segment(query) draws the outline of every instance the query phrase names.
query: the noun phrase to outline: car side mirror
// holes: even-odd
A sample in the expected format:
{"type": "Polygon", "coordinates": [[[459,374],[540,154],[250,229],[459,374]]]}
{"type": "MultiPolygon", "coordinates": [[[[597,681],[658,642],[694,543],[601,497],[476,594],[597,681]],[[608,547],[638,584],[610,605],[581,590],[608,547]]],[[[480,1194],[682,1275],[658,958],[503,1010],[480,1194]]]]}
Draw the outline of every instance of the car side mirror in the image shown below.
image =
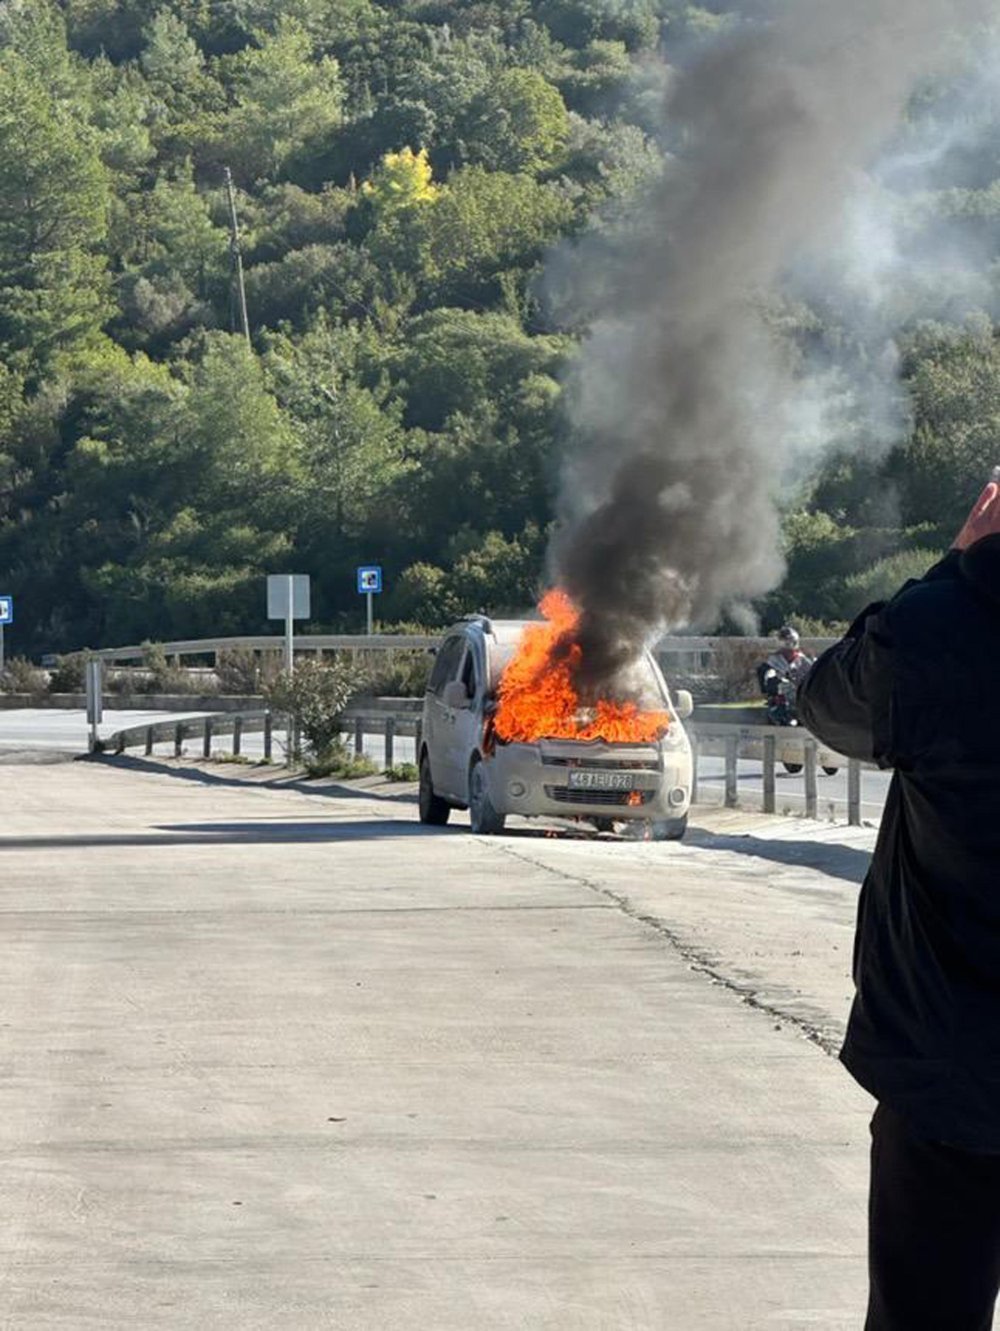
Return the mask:
{"type": "Polygon", "coordinates": [[[677,691],[674,701],[676,714],[681,721],[686,720],[693,714],[694,708],[694,703],[692,695],[687,689],[682,689],[677,691]]]}
{"type": "Polygon", "coordinates": [[[460,680],[452,680],[445,685],[442,696],[442,700],[445,706],[452,709],[468,709],[471,702],[464,683],[460,680]]]}

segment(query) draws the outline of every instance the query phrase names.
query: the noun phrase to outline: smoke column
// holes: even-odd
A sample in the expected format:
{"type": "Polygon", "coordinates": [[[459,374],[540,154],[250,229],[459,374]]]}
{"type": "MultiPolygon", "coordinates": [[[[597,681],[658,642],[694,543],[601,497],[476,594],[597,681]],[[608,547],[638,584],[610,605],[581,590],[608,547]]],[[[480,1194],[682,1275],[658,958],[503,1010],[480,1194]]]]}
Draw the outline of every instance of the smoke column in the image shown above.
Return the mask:
{"type": "Polygon", "coordinates": [[[899,123],[917,78],[935,66],[944,47],[990,8],[987,0],[796,0],[769,25],[741,31],[679,78],[669,99],[668,118],[684,127],[684,151],[659,184],[616,280],[613,315],[598,316],[584,345],[570,395],[573,424],[583,444],[565,468],[558,533],[551,552],[554,573],[579,607],[583,691],[619,692],[642,644],[669,625],[711,622],[723,607],[763,594],[782,577],[776,498],[784,443],[803,427],[803,391],[760,315],[760,297],[774,289],[799,252],[836,240],[838,218],[855,182],[899,123]]]}

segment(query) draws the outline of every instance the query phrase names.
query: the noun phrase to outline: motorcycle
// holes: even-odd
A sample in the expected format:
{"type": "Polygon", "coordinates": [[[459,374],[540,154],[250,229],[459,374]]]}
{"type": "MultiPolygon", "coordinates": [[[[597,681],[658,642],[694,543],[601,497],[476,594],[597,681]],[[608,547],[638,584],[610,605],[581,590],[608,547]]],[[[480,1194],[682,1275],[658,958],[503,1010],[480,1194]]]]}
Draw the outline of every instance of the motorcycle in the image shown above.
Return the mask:
{"type": "MultiPolygon", "coordinates": [[[[766,713],[768,724],[780,727],[798,727],[800,723],[796,711],[796,687],[792,679],[780,679],[776,681],[770,680],[770,688],[766,694],[766,713]]],[[[784,761],[783,766],[788,773],[794,775],[802,772],[804,764],[784,761]]],[[[821,770],[827,775],[832,776],[838,773],[838,767],[823,765],[821,770]]]]}

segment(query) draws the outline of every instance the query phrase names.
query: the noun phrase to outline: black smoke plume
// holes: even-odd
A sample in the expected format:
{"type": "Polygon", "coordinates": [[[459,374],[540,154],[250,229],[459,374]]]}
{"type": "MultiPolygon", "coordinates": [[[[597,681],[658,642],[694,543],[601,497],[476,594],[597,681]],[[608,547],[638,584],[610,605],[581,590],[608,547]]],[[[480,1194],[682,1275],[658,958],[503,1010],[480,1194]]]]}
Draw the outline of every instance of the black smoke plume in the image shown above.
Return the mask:
{"type": "Polygon", "coordinates": [[[629,666],[648,640],[671,626],[713,623],[724,607],[746,602],[776,586],[782,574],[776,501],[785,444],[806,427],[810,397],[765,326],[760,307],[802,250],[836,243],[838,219],[855,183],[899,123],[918,77],[934,68],[953,40],[990,9],[988,0],[797,0],[717,46],[675,82],[666,112],[671,125],[682,127],[683,149],[668,167],[616,268],[616,289],[586,339],[570,393],[573,422],[580,445],[565,468],[558,535],[552,549],[553,574],[581,609],[582,686],[586,692],[621,693],[629,666]]]}

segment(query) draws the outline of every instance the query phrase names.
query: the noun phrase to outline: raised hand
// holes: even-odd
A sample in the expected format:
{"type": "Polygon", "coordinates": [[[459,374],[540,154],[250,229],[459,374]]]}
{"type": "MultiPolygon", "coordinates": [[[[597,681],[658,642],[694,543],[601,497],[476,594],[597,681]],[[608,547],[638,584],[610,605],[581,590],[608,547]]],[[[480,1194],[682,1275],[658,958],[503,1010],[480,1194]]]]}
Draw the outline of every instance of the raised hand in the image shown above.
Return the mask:
{"type": "Polygon", "coordinates": [[[982,492],[954,543],[953,548],[963,550],[987,536],[1000,533],[1000,484],[995,480],[991,480],[982,492]]]}

